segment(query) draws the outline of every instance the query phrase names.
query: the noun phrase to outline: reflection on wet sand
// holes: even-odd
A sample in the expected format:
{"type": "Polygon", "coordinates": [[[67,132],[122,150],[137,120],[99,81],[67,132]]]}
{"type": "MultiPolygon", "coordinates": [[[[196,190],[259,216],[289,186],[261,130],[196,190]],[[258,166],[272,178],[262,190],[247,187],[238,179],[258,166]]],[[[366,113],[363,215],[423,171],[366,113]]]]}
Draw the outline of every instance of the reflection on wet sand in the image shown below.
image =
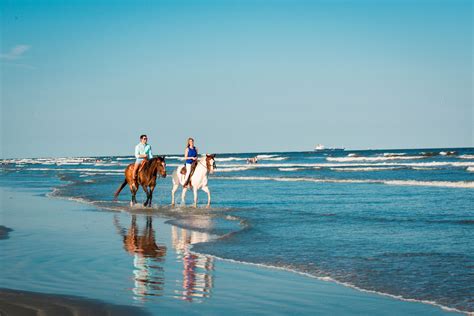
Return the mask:
{"type": "MultiPolygon", "coordinates": [[[[133,272],[134,287],[132,289],[134,299],[143,302],[153,296],[162,296],[164,292],[164,262],[167,251],[167,247],[163,244],[157,243],[154,229],[152,216],[137,217],[137,215],[132,215],[128,230],[121,225],[118,214],[114,218],[114,224],[118,232],[123,237],[123,247],[133,258],[134,267],[133,272]],[[146,221],[144,227],[140,230],[140,222],[146,221]]],[[[173,226],[171,228],[172,245],[176,252],[176,258],[183,266],[182,277],[177,278],[176,282],[178,289],[174,290],[174,297],[190,302],[200,302],[205,298],[210,297],[213,283],[214,258],[207,256],[193,253],[189,250],[193,244],[210,241],[211,236],[206,233],[197,232],[173,226]]]]}
{"type": "Polygon", "coordinates": [[[152,216],[146,216],[145,228],[141,230],[137,224],[137,215],[132,215],[130,227],[128,230],[122,227],[117,216],[114,217],[114,223],[117,229],[123,238],[123,245],[125,250],[134,257],[133,264],[134,264],[133,277],[134,281],[133,294],[134,300],[145,301],[147,296],[161,296],[163,292],[164,282],[164,270],[162,266],[167,250],[165,245],[156,243],[155,232],[152,225],[152,216]]]}
{"type": "Polygon", "coordinates": [[[202,299],[210,297],[213,284],[213,277],[212,272],[214,269],[214,260],[212,257],[191,253],[190,249],[190,245],[202,242],[209,241],[210,237],[209,234],[187,230],[172,226],[172,244],[177,254],[177,259],[183,263],[183,279],[181,283],[177,280],[178,287],[183,288],[174,291],[178,298],[191,302],[196,301],[202,301],[202,299]]]}

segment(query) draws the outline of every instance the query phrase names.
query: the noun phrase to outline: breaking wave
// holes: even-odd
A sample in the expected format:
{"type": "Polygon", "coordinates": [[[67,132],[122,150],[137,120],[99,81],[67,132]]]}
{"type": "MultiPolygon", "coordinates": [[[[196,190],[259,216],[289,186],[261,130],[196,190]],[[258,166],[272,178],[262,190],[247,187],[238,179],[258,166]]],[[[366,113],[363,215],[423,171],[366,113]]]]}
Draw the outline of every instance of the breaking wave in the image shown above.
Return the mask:
{"type": "Polygon", "coordinates": [[[287,168],[278,168],[279,171],[287,172],[296,171],[303,170],[306,168],[296,167],[291,167],[287,168]]]}
{"type": "Polygon", "coordinates": [[[219,177],[219,179],[235,180],[248,181],[269,181],[292,182],[304,182],[327,183],[377,183],[390,185],[409,186],[428,186],[435,187],[458,188],[474,188],[474,181],[429,181],[407,180],[374,180],[344,179],[329,179],[307,178],[297,178],[275,177],[265,177],[251,176],[245,177],[242,176],[238,177],[219,177]]]}
{"type": "Polygon", "coordinates": [[[375,157],[353,157],[355,156],[349,157],[329,157],[325,158],[329,161],[338,162],[375,162],[380,161],[401,160],[409,160],[422,159],[426,159],[426,157],[422,156],[387,156],[383,155],[385,156],[375,157]]]}
{"type": "Polygon", "coordinates": [[[402,166],[398,167],[394,166],[395,167],[336,167],[330,168],[330,170],[342,172],[347,172],[345,171],[352,172],[359,172],[376,171],[380,171],[395,170],[406,169],[402,166]]]}

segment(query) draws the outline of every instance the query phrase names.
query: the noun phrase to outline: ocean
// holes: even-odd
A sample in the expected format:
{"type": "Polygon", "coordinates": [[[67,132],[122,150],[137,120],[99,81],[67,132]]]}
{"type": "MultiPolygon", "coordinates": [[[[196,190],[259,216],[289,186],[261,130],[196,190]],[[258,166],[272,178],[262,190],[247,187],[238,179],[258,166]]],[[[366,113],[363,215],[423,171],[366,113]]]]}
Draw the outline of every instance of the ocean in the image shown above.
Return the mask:
{"type": "MultiPolygon", "coordinates": [[[[184,161],[180,155],[166,155],[168,177],[158,179],[152,209],[146,210],[139,206],[129,207],[130,194],[126,186],[117,201],[113,201],[113,194],[123,180],[123,170],[134,158],[128,156],[9,159],[2,160],[1,185],[13,188],[47,188],[50,197],[65,198],[93,205],[105,211],[150,213],[163,217],[172,225],[213,237],[197,239],[192,248],[194,253],[207,255],[199,258],[224,258],[232,261],[280,268],[366,291],[392,296],[402,300],[414,300],[466,312],[474,312],[474,148],[440,148],[434,149],[367,150],[360,151],[320,152],[225,153],[216,155],[217,171],[208,178],[213,202],[210,209],[204,208],[207,198],[204,192],[199,193],[198,209],[180,206],[171,209],[171,172],[184,161]],[[247,164],[247,159],[255,156],[259,159],[257,164],[247,164]]],[[[154,295],[155,287],[137,292],[136,296],[154,295]]],[[[206,260],[197,263],[205,272],[212,261],[206,260]]],[[[204,272],[202,296],[209,281],[204,272]]],[[[155,261],[157,280],[159,284],[160,265],[155,261]]],[[[143,202],[145,195],[141,190],[137,198],[143,202]]],[[[192,192],[187,193],[187,203],[191,204],[192,192]]]]}

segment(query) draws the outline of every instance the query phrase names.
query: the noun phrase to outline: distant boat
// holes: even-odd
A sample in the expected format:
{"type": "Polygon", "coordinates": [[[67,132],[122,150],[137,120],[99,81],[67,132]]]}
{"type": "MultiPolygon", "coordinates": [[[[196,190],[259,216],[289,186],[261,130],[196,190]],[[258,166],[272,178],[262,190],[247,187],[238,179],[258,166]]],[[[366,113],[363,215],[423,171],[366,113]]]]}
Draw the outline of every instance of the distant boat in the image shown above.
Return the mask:
{"type": "Polygon", "coordinates": [[[327,152],[344,151],[345,149],[345,148],[327,147],[321,144],[318,144],[314,149],[314,151],[321,152],[327,152]]]}

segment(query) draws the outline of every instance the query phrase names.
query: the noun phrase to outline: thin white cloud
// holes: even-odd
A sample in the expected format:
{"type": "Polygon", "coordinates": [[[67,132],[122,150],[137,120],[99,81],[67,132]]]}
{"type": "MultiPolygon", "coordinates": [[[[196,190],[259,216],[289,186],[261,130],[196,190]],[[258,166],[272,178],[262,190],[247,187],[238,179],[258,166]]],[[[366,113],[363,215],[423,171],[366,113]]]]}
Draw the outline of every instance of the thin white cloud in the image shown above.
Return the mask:
{"type": "Polygon", "coordinates": [[[5,54],[0,54],[0,58],[5,60],[10,61],[21,59],[26,52],[32,47],[28,45],[18,45],[14,47],[7,53],[5,54]]]}

